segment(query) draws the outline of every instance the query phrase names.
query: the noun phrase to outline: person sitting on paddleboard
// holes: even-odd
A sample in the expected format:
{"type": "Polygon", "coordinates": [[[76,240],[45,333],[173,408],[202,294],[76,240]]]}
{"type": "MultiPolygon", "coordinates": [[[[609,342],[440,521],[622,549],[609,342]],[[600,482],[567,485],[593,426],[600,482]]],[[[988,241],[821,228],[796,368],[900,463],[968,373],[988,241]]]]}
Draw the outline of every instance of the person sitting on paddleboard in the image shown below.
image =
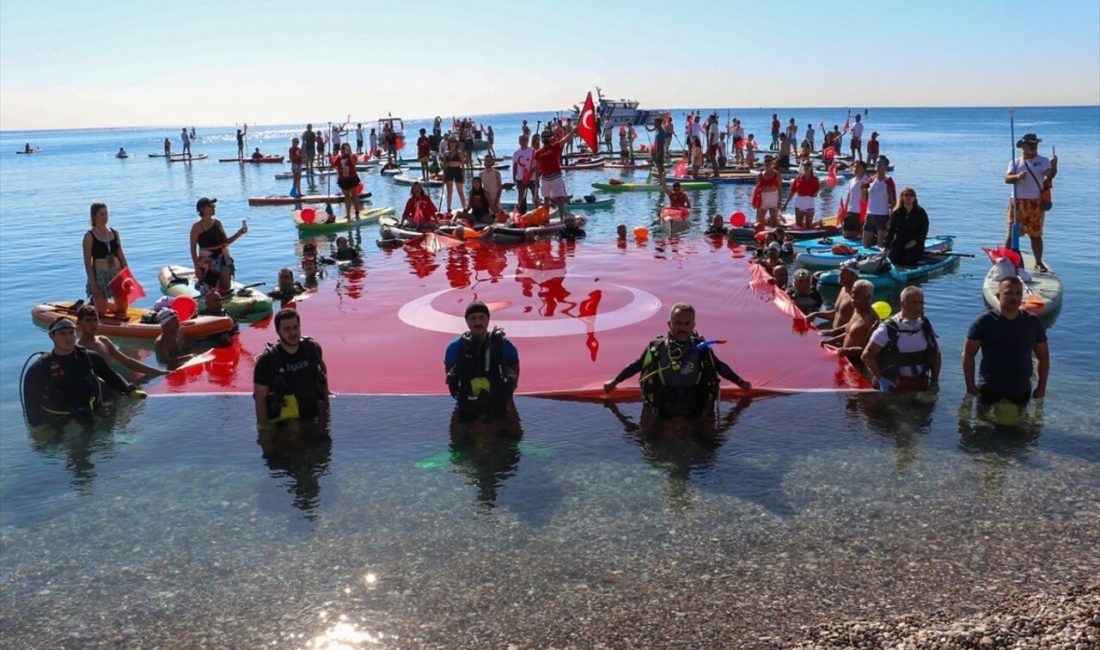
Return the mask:
{"type": "Polygon", "coordinates": [[[475,228],[479,228],[491,225],[495,222],[495,218],[491,212],[489,198],[480,177],[473,177],[471,183],[471,188],[468,199],[469,206],[469,210],[466,214],[467,218],[471,221],[475,228]]]}
{"type": "Polygon", "coordinates": [[[719,378],[725,378],[744,390],[751,390],[751,383],[742,378],[714,354],[711,345],[719,341],[708,341],[695,332],[695,311],[692,305],[680,302],[671,307],[668,324],[668,334],[652,340],[638,359],[628,365],[613,379],[603,385],[605,393],[612,393],[622,381],[641,372],[640,385],[651,420],[668,421],[675,418],[698,422],[710,413],[719,391],[719,378]]]}
{"type": "Polygon", "coordinates": [[[147,394],[117,374],[97,352],[83,348],[77,344],[77,327],[70,319],[60,317],[49,326],[48,333],[53,345],[50,352],[38,353],[38,358],[27,370],[22,383],[26,419],[31,426],[63,422],[70,417],[89,417],[101,411],[105,404],[104,385],[133,398],[144,399],[147,394]]]}
{"type": "Polygon", "coordinates": [[[228,293],[235,270],[233,260],[229,254],[229,246],[248,232],[247,222],[242,221],[242,225],[233,236],[228,236],[221,222],[214,217],[217,199],[202,197],[195,204],[200,219],[192,225],[190,236],[190,248],[196,278],[207,287],[217,287],[223,294],[228,293]]]}
{"type": "Polygon", "coordinates": [[[432,201],[430,196],[424,191],[420,182],[414,182],[410,189],[410,195],[402,214],[402,226],[413,227],[419,231],[435,230],[435,224],[434,219],[437,213],[437,208],[432,201]]]}
{"type": "Polygon", "coordinates": [[[518,351],[501,329],[489,330],[490,314],[488,306],[478,300],[467,305],[464,316],[469,330],[448,344],[444,356],[445,379],[451,394],[456,400],[456,419],[467,425],[480,421],[496,420],[514,415],[515,409],[512,397],[517,385],[520,370],[518,351]]]}
{"type": "Polygon", "coordinates": [[[329,407],[329,397],[326,366],[321,346],[311,338],[302,336],[300,315],[293,309],[281,309],[273,319],[279,342],[270,345],[256,358],[253,394],[257,421],[260,425],[291,419],[327,419],[329,407]]]}

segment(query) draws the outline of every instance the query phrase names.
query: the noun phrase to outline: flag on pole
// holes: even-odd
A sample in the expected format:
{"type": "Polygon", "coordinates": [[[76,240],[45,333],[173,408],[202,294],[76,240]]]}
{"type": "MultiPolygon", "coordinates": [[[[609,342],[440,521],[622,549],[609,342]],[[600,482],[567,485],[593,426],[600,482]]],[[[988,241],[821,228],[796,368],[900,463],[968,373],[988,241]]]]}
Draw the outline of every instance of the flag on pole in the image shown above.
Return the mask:
{"type": "Polygon", "coordinates": [[[594,104],[589,90],[580,115],[579,122],[577,129],[577,134],[588,146],[590,151],[596,152],[597,148],[597,133],[595,125],[594,104]]]}
{"type": "Polygon", "coordinates": [[[849,132],[850,128],[850,117],[846,119],[843,129],[842,134],[846,134],[849,132]]]}
{"type": "Polygon", "coordinates": [[[125,296],[127,304],[131,304],[146,294],[143,288],[133,276],[128,266],[120,271],[108,284],[107,288],[114,296],[125,296]]]}

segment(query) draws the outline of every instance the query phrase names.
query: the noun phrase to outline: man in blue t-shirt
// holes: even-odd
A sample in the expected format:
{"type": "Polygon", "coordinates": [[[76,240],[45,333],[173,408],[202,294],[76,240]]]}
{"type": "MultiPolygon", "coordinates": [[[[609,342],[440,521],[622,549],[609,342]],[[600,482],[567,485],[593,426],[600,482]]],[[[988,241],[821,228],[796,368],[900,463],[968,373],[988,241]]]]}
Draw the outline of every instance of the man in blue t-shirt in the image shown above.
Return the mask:
{"type": "Polygon", "coordinates": [[[989,403],[1007,399],[1021,406],[1026,405],[1031,397],[1040,398],[1045,396],[1049,367],[1049,351],[1044,326],[1037,316],[1021,310],[1024,287],[1022,280],[1014,275],[1002,279],[998,286],[998,306],[978,317],[970,326],[964,346],[963,361],[963,372],[968,393],[979,396],[981,401],[989,403]],[[974,384],[974,359],[979,350],[983,353],[979,371],[980,383],[974,384]],[[1038,383],[1032,391],[1032,354],[1038,359],[1038,383]]]}
{"type": "Polygon", "coordinates": [[[459,418],[465,423],[478,419],[496,419],[505,416],[509,410],[513,410],[512,396],[517,384],[519,372],[519,358],[517,350],[500,329],[489,330],[490,313],[486,304],[480,301],[473,301],[465,309],[465,318],[469,331],[451,341],[446,349],[444,361],[446,373],[446,380],[452,396],[456,399],[459,418]]]}

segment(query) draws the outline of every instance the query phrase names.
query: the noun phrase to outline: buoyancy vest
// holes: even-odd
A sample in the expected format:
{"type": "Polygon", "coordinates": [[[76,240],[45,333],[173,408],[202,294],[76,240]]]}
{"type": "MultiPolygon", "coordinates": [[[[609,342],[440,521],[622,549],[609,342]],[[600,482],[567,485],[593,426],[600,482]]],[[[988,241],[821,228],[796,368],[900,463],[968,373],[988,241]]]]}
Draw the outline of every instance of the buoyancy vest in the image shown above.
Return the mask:
{"type": "Polygon", "coordinates": [[[692,419],[701,417],[716,397],[719,384],[713,353],[709,347],[698,348],[705,339],[694,333],[688,343],[670,342],[664,335],[651,340],[644,357],[640,383],[645,401],[652,407],[660,418],[684,417],[692,419]]]}
{"type": "Polygon", "coordinates": [[[273,359],[272,378],[267,397],[267,405],[269,416],[273,420],[283,420],[301,417],[313,417],[316,401],[325,399],[328,394],[327,379],[318,346],[311,337],[301,337],[297,362],[295,369],[287,366],[291,360],[281,346],[276,343],[268,343],[263,354],[273,359]],[[300,379],[296,377],[292,387],[285,377],[292,372],[296,373],[304,369],[309,373],[300,379]],[[305,362],[304,368],[297,365],[305,362]]]}
{"type": "Polygon", "coordinates": [[[104,402],[102,384],[95,372],[91,358],[84,348],[76,347],[72,353],[73,365],[75,369],[75,378],[65,378],[66,369],[56,356],[48,352],[42,352],[36,365],[40,364],[46,368],[46,378],[42,385],[42,393],[39,397],[38,405],[44,413],[55,417],[86,416],[94,414],[100,410],[104,402]]]}
{"type": "Polygon", "coordinates": [[[922,351],[903,353],[899,351],[898,340],[900,331],[896,320],[892,318],[883,322],[888,335],[888,341],[879,353],[878,360],[879,369],[883,376],[896,384],[901,375],[902,368],[909,368],[908,378],[928,380],[931,376],[932,363],[938,348],[936,336],[930,321],[926,318],[922,319],[921,332],[927,344],[922,351]]]}
{"type": "Polygon", "coordinates": [[[505,335],[503,329],[493,329],[483,343],[478,341],[467,331],[460,339],[459,359],[447,375],[447,381],[451,394],[456,400],[460,416],[465,419],[470,419],[483,415],[494,417],[503,416],[516,384],[515,377],[510,368],[506,367],[504,357],[504,345],[505,335]]]}

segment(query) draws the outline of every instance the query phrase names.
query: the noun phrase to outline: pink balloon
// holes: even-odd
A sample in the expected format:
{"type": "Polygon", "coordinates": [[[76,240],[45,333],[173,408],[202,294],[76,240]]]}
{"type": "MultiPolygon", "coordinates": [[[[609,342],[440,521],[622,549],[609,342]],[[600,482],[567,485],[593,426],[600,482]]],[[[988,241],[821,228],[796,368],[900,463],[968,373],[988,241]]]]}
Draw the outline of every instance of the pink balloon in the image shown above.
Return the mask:
{"type": "Polygon", "coordinates": [[[181,322],[192,318],[197,310],[197,304],[194,298],[187,296],[178,296],[172,301],[170,306],[177,313],[178,317],[181,322]]]}
{"type": "Polygon", "coordinates": [[[729,218],[731,225],[738,228],[744,226],[747,219],[746,214],[740,211],[736,211],[731,214],[729,218]]]}
{"type": "Polygon", "coordinates": [[[300,217],[303,223],[311,224],[314,222],[316,214],[316,210],[312,208],[306,208],[300,211],[300,217]]]}

